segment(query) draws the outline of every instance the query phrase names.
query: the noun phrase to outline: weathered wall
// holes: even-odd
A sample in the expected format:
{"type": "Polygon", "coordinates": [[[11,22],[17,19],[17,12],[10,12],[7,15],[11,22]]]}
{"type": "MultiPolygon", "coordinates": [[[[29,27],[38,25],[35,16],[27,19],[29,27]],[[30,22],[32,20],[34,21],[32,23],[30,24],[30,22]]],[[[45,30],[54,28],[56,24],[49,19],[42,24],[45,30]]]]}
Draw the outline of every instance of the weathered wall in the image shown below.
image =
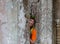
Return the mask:
{"type": "Polygon", "coordinates": [[[24,33],[25,26],[26,20],[24,16],[25,15],[24,12],[23,2],[22,1],[24,0],[0,0],[0,44],[25,44],[24,33]],[[21,6],[21,10],[20,8],[21,6]]]}
{"type": "Polygon", "coordinates": [[[40,22],[41,22],[41,29],[40,31],[41,35],[40,33],[41,44],[52,44],[52,0],[41,0],[41,14],[42,14],[40,22]]]}
{"type": "Polygon", "coordinates": [[[23,0],[0,0],[0,36],[1,34],[0,39],[1,39],[0,44],[29,44],[29,33],[27,34],[28,36],[25,36],[25,30],[26,32],[25,28],[26,20],[25,16],[24,18],[25,14],[29,14],[31,11],[32,9],[32,14],[36,16],[36,22],[37,20],[36,25],[36,27],[38,32],[36,44],[52,44],[52,0],[27,0],[28,2],[26,3],[29,3],[25,6],[27,6],[26,8],[23,4],[23,0]],[[38,25],[39,22],[40,25],[38,25]],[[28,38],[23,38],[26,37],[28,38]]]}
{"type": "Polygon", "coordinates": [[[24,37],[25,33],[25,25],[26,27],[25,23],[26,25],[26,20],[24,11],[23,0],[18,0],[17,3],[18,3],[17,6],[18,4],[17,8],[18,12],[17,10],[18,14],[16,15],[18,15],[17,19],[18,17],[18,34],[17,32],[18,36],[18,44],[25,44],[26,40],[25,35],[24,37]]]}
{"type": "Polygon", "coordinates": [[[14,7],[12,0],[0,0],[0,19],[1,25],[0,26],[0,30],[2,34],[2,41],[0,43],[3,44],[17,44],[17,17],[16,6],[14,7]]]}
{"type": "Polygon", "coordinates": [[[36,43],[39,44],[52,44],[52,30],[53,32],[52,27],[52,0],[28,0],[29,3],[28,4],[29,8],[31,13],[36,16],[36,26],[38,34],[37,35],[37,39],[36,43]],[[39,24],[39,25],[38,26],[38,24],[39,24]],[[40,30],[40,31],[39,32],[39,30],[40,30]]]}

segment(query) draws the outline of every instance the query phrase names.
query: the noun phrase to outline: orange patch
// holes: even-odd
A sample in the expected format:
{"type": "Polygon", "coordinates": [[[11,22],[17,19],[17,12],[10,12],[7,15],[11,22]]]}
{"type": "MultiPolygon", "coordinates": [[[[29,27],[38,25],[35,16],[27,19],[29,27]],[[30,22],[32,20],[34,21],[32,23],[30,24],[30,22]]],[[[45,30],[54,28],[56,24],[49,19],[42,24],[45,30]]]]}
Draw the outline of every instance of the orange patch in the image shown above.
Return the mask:
{"type": "Polygon", "coordinates": [[[31,33],[32,34],[31,39],[31,40],[36,41],[36,37],[37,35],[36,29],[33,29],[31,33]]]}

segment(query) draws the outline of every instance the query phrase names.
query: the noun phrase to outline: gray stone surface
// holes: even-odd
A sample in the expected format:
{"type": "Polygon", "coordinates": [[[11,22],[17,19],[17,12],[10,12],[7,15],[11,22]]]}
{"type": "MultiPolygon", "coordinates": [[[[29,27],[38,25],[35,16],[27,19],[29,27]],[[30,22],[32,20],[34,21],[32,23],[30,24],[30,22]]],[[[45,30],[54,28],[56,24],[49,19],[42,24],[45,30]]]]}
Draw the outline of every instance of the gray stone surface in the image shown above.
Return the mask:
{"type": "Polygon", "coordinates": [[[41,32],[40,36],[40,40],[41,42],[39,43],[44,44],[52,44],[52,0],[41,0],[41,9],[42,13],[40,14],[42,14],[40,22],[41,22],[41,25],[40,34],[41,32]]]}
{"type": "MultiPolygon", "coordinates": [[[[29,41],[29,35],[30,37],[29,33],[29,29],[28,31],[29,27],[27,23],[27,30],[26,27],[26,21],[25,14],[29,14],[31,11],[32,8],[32,14],[36,16],[36,27],[38,34],[37,35],[37,39],[36,44],[52,44],[52,0],[28,0],[27,9],[23,8],[26,7],[22,4],[24,4],[23,1],[24,0],[5,0],[7,1],[3,0],[0,0],[0,30],[1,38],[0,36],[1,41],[0,39],[1,42],[0,43],[3,44],[30,44],[29,41]],[[40,23],[40,25],[37,24],[40,23]],[[32,5],[34,6],[31,6],[32,5]]],[[[28,18],[27,20],[29,20],[28,18]]]]}
{"type": "Polygon", "coordinates": [[[3,0],[0,0],[0,23],[1,21],[0,25],[1,23],[0,28],[2,34],[2,38],[0,39],[1,41],[2,39],[1,44],[17,44],[17,26],[16,28],[17,22],[17,15],[15,7],[16,7],[16,5],[13,9],[13,2],[10,0],[5,0],[7,1],[3,0]]]}

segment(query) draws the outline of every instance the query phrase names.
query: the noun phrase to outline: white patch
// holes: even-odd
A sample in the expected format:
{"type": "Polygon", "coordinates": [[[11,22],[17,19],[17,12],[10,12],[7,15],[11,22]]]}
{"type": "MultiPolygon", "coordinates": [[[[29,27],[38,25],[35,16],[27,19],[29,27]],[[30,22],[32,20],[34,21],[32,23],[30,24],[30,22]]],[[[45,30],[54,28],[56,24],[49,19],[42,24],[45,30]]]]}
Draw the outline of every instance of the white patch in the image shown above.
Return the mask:
{"type": "MultiPolygon", "coordinates": [[[[20,39],[19,43],[21,44],[25,44],[25,40],[26,41],[24,37],[24,33],[26,22],[26,20],[24,10],[23,3],[19,5],[22,6],[22,7],[19,12],[19,25],[18,23],[20,30],[19,31],[19,35],[17,35],[21,38],[20,39]]],[[[22,2],[22,0],[19,1],[22,2]]]]}

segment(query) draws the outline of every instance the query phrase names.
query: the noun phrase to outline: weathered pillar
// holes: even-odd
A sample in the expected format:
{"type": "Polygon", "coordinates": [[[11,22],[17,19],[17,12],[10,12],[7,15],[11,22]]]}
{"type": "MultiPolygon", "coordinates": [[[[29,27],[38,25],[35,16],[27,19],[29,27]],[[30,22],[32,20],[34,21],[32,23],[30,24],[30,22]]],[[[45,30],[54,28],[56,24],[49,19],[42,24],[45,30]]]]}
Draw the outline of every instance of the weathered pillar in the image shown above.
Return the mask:
{"type": "Polygon", "coordinates": [[[26,40],[25,35],[24,37],[25,33],[25,28],[26,20],[24,11],[23,0],[18,0],[17,3],[17,8],[18,12],[17,10],[18,14],[17,13],[18,17],[17,15],[18,20],[17,18],[18,22],[18,33],[17,31],[18,37],[18,44],[25,44],[26,40]]]}
{"type": "Polygon", "coordinates": [[[41,0],[41,16],[42,14],[40,22],[41,26],[40,33],[40,43],[43,44],[52,44],[52,0],[41,0]]]}
{"type": "Polygon", "coordinates": [[[15,5],[14,7],[12,0],[0,0],[0,28],[2,36],[2,40],[1,38],[2,42],[1,40],[2,43],[0,44],[17,44],[17,9],[15,5]]]}

